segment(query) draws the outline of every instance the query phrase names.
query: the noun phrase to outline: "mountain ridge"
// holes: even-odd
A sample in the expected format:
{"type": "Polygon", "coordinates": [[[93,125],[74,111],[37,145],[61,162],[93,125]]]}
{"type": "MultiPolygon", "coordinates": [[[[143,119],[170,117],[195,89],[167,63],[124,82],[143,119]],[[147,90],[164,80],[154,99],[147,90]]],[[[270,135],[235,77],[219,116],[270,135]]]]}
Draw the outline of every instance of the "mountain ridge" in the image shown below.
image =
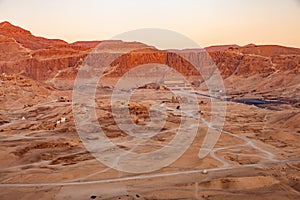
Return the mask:
{"type": "MultiPolygon", "coordinates": [[[[18,26],[14,25],[8,21],[2,21],[4,22],[0,22],[0,35],[8,35],[13,37],[15,33],[21,33],[32,36],[37,38],[44,39],[51,41],[69,45],[74,46],[83,46],[87,47],[92,48],[96,47],[99,44],[104,41],[109,41],[107,40],[93,40],[89,41],[89,40],[85,41],[79,40],[80,41],[71,42],[69,43],[61,39],[50,39],[39,36],[35,36],[29,31],[18,26]],[[10,32],[12,34],[6,34],[10,32]]],[[[261,45],[250,43],[249,44],[242,46],[235,44],[214,45],[209,46],[202,48],[208,51],[219,51],[237,48],[243,48],[262,47],[283,47],[292,49],[296,49],[300,51],[300,48],[295,47],[291,47],[275,44],[265,44],[261,45]]]]}
{"type": "MultiPolygon", "coordinates": [[[[0,25],[0,73],[15,74],[20,74],[36,80],[53,84],[57,87],[62,87],[68,80],[70,83],[67,88],[72,88],[74,78],[75,80],[78,68],[98,44],[105,42],[108,44],[105,48],[109,48],[109,52],[119,51],[130,52],[113,62],[115,69],[110,75],[118,77],[138,64],[157,63],[171,65],[182,74],[189,75],[194,75],[191,65],[181,59],[175,59],[179,57],[173,52],[178,52],[186,54],[190,58],[196,59],[195,55],[203,50],[196,49],[184,50],[173,50],[169,52],[166,50],[159,50],[147,45],[138,42],[108,41],[79,41],[70,44],[62,40],[39,37],[34,36],[28,31],[16,26],[12,25],[8,22],[2,22],[0,25]],[[130,51],[130,49],[142,49],[138,50],[130,51]]],[[[278,45],[257,45],[252,44],[244,46],[230,45],[213,46],[204,48],[218,68],[224,80],[229,92],[238,94],[243,87],[248,91],[249,84],[253,84],[254,90],[260,91],[264,90],[269,92],[275,88],[292,87],[289,95],[298,98],[297,91],[297,84],[300,84],[300,49],[291,47],[286,47],[278,45]],[[288,79],[292,85],[287,83],[288,79]]],[[[211,73],[208,68],[208,74],[211,73]]]]}

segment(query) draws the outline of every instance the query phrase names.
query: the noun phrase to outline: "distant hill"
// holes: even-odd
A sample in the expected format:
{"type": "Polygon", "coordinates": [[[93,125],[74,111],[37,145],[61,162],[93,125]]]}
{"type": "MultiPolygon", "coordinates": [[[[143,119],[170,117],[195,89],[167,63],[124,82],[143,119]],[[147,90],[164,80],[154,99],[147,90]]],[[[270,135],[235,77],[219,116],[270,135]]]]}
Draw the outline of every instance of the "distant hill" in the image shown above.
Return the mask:
{"type": "MultiPolygon", "coordinates": [[[[260,92],[281,91],[280,95],[289,95],[295,98],[299,96],[300,72],[300,49],[275,45],[259,45],[251,44],[244,46],[228,45],[213,46],[205,48],[217,66],[225,82],[227,89],[234,92],[248,90],[251,84],[251,89],[260,92]],[[291,88],[286,92],[281,92],[285,88],[291,88]]],[[[104,41],[79,41],[70,44],[62,40],[56,39],[49,39],[32,35],[29,31],[23,29],[8,22],[2,22],[0,25],[0,72],[21,74],[40,81],[48,82],[68,80],[72,82],[76,76],[78,68],[85,58],[97,45],[104,41]]],[[[120,76],[125,72],[135,66],[153,62],[170,65],[180,72],[186,75],[194,75],[195,72],[190,64],[176,55],[176,52],[182,52],[188,54],[192,57],[199,52],[204,52],[196,49],[182,50],[177,50],[172,53],[165,51],[158,50],[153,47],[137,42],[110,41],[105,43],[110,52],[140,48],[142,51],[135,51],[121,57],[112,63],[113,66],[117,66],[114,71],[109,72],[111,76],[120,76]]]]}

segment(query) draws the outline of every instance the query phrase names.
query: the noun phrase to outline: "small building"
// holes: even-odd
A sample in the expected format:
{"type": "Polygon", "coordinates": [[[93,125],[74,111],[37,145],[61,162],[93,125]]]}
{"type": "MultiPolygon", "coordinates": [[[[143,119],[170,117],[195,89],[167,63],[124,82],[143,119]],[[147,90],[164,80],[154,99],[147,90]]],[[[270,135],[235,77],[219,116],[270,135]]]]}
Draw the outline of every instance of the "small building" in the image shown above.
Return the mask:
{"type": "Polygon", "coordinates": [[[165,80],[163,84],[168,88],[172,90],[191,90],[191,84],[184,80],[165,80]]]}

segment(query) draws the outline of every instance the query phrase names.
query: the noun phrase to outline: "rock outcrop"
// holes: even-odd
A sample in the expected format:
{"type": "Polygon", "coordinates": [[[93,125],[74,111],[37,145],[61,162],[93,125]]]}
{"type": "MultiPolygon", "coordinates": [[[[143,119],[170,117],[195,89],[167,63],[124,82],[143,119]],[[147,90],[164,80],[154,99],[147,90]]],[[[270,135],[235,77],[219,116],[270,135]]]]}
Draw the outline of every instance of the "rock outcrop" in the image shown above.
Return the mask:
{"type": "MultiPolygon", "coordinates": [[[[277,80],[276,83],[272,82],[272,87],[283,87],[287,85],[283,78],[288,74],[293,76],[297,81],[293,81],[294,84],[299,84],[300,64],[300,49],[273,45],[256,45],[252,44],[241,47],[237,45],[214,46],[206,48],[208,54],[201,50],[186,50],[170,52],[161,50],[136,42],[109,41],[103,48],[110,52],[127,52],[131,49],[139,49],[123,55],[115,60],[111,64],[113,71],[107,71],[107,76],[119,77],[129,70],[141,64],[154,63],[164,64],[172,67],[181,73],[188,76],[198,75],[192,64],[185,59],[203,62],[204,66],[209,65],[209,55],[217,66],[227,85],[233,85],[233,82],[243,85],[244,79],[255,77],[262,80],[271,76],[277,80]]],[[[52,83],[58,80],[68,80],[72,82],[76,76],[78,68],[82,63],[86,57],[102,41],[91,41],[89,42],[81,41],[70,44],[61,40],[56,40],[33,36],[30,32],[7,22],[2,22],[0,25],[0,72],[10,74],[19,74],[24,75],[36,80],[52,83]]],[[[207,76],[213,72],[210,68],[204,70],[207,76]]],[[[257,83],[254,87],[259,87],[257,83]]]]}

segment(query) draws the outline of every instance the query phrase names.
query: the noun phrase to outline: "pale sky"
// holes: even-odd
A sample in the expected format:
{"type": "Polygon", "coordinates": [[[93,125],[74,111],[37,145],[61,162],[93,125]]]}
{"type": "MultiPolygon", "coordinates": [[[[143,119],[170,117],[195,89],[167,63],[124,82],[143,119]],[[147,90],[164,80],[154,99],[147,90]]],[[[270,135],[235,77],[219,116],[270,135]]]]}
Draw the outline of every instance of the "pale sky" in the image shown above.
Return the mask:
{"type": "Polygon", "coordinates": [[[288,46],[300,47],[300,0],[47,0],[0,0],[0,21],[7,21],[31,31],[35,35],[50,38],[56,38],[71,42],[82,40],[104,40],[127,31],[143,28],[157,28],[168,29],[182,34],[197,42],[202,47],[223,44],[234,44],[243,45],[251,43],[260,44],[276,44],[288,46]]]}

